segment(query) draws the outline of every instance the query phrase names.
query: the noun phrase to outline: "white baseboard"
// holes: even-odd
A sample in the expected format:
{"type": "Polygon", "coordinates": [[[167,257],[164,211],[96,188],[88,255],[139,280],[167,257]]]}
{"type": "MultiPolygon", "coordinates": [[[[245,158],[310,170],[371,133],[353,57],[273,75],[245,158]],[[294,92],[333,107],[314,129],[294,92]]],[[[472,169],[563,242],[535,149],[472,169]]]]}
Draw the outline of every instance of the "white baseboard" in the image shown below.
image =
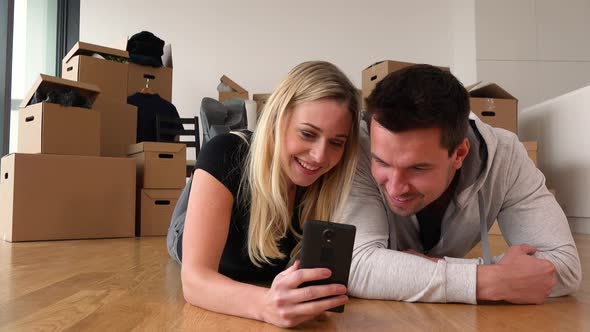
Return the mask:
{"type": "Polygon", "coordinates": [[[575,233],[586,234],[590,234],[590,218],[580,218],[568,217],[569,224],[572,232],[575,233]]]}

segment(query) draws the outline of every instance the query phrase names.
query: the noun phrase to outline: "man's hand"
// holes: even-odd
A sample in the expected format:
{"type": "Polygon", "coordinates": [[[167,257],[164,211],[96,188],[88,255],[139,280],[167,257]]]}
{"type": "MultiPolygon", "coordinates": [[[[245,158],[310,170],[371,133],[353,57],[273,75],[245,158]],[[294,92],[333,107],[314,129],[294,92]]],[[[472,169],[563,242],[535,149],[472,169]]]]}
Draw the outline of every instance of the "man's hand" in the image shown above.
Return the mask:
{"type": "Polygon", "coordinates": [[[511,247],[500,261],[495,265],[490,265],[478,266],[477,285],[477,300],[504,300],[512,303],[523,304],[542,304],[550,293],[557,280],[555,273],[555,266],[550,262],[546,260],[536,258],[532,256],[536,251],[535,247],[525,244],[511,247]]]}

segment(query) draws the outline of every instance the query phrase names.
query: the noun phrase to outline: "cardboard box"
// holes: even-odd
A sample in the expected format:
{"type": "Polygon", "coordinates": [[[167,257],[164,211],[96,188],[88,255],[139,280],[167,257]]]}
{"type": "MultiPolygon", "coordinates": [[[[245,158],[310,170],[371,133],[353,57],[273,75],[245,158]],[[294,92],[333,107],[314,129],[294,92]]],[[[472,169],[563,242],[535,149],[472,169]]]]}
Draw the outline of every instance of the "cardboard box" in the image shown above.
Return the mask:
{"type": "Polygon", "coordinates": [[[222,102],[228,99],[239,98],[237,99],[249,100],[248,91],[236,83],[227,76],[223,75],[220,79],[221,82],[227,84],[233,91],[219,91],[219,101],[222,102]]]}
{"type": "Polygon", "coordinates": [[[527,153],[530,158],[534,162],[535,166],[538,166],[537,153],[538,149],[538,145],[536,141],[523,141],[522,143],[527,151],[527,153]]]}
{"type": "Polygon", "coordinates": [[[80,156],[29,154],[16,153],[5,156],[1,161],[0,194],[0,231],[3,241],[23,241],[126,237],[133,237],[135,220],[135,162],[127,158],[111,158],[80,156]]]}
{"type": "Polygon", "coordinates": [[[101,150],[99,155],[109,157],[126,157],[128,146],[136,143],[137,131],[137,107],[131,105],[110,100],[103,100],[102,106],[94,108],[100,113],[101,126],[100,141],[101,150]]]}
{"type": "Polygon", "coordinates": [[[181,143],[141,142],[128,147],[127,152],[128,157],[133,158],[137,161],[137,184],[138,188],[149,189],[179,189],[184,188],[186,181],[186,145],[181,143]]]}
{"type": "Polygon", "coordinates": [[[494,127],[498,127],[508,130],[517,134],[517,112],[518,100],[497,84],[492,83],[478,88],[477,85],[469,90],[471,111],[477,115],[482,121],[494,127]]]}
{"type": "Polygon", "coordinates": [[[138,195],[138,203],[136,227],[136,236],[166,236],[170,224],[173,211],[183,189],[172,190],[162,189],[141,189],[138,195]]]}
{"type": "Polygon", "coordinates": [[[18,144],[17,151],[21,153],[38,153],[51,154],[100,156],[100,115],[98,111],[91,109],[76,107],[68,107],[47,102],[43,102],[27,106],[37,90],[46,93],[50,91],[56,91],[73,90],[85,97],[92,103],[100,91],[95,85],[72,81],[41,74],[20,105],[19,118],[18,144]]]}
{"type": "Polygon", "coordinates": [[[122,50],[81,42],[77,42],[74,46],[64,58],[62,62],[62,78],[82,82],[96,84],[102,92],[93,105],[96,107],[102,107],[103,99],[109,99],[121,103],[126,103],[127,97],[127,86],[128,66],[127,62],[129,52],[122,50]],[[125,63],[94,57],[94,53],[104,57],[115,57],[125,61],[125,63]]]}
{"type": "MultiPolygon", "coordinates": [[[[410,66],[415,65],[415,63],[396,61],[389,60],[385,60],[373,64],[368,67],[362,71],[362,97],[367,98],[373,90],[378,82],[384,78],[390,73],[410,66]]],[[[449,67],[436,67],[446,71],[450,71],[449,67]]]]}
{"type": "Polygon", "coordinates": [[[129,63],[128,67],[127,90],[127,96],[133,95],[134,93],[141,92],[149,82],[149,88],[151,92],[159,94],[164,99],[170,102],[172,102],[173,67],[171,45],[164,45],[164,54],[162,57],[163,67],[157,67],[145,66],[132,63],[129,63]]]}
{"type": "Polygon", "coordinates": [[[257,112],[259,115],[262,111],[267,102],[271,95],[272,94],[253,94],[253,95],[252,99],[256,102],[257,106],[257,112]]]}

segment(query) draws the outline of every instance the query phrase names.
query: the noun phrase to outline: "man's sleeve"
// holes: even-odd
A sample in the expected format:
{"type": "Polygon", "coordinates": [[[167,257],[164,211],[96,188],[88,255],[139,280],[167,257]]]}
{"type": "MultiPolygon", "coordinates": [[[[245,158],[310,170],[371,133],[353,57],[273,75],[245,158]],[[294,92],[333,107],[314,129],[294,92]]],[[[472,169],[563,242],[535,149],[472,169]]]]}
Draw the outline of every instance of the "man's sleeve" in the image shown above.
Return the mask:
{"type": "Polygon", "coordinates": [[[550,261],[555,265],[558,282],[552,291],[551,296],[560,296],[569,294],[576,291],[579,287],[582,275],[579,257],[566,216],[554,197],[545,186],[545,178],[541,172],[528,157],[524,146],[514,137],[511,148],[512,152],[510,161],[505,165],[510,165],[505,179],[507,188],[505,199],[498,217],[498,224],[506,240],[509,245],[530,244],[538,250],[534,257],[546,259],[550,261]]]}
{"type": "MultiPolygon", "coordinates": [[[[449,302],[476,303],[476,264],[453,264],[441,259],[436,263],[424,258],[390,249],[388,243],[391,226],[388,221],[387,209],[379,190],[371,175],[368,144],[361,145],[359,162],[352,189],[344,209],[343,222],[355,225],[357,229],[348,288],[350,295],[363,298],[406,301],[413,302],[449,302]]],[[[392,238],[392,243],[397,242],[392,238]]]]}

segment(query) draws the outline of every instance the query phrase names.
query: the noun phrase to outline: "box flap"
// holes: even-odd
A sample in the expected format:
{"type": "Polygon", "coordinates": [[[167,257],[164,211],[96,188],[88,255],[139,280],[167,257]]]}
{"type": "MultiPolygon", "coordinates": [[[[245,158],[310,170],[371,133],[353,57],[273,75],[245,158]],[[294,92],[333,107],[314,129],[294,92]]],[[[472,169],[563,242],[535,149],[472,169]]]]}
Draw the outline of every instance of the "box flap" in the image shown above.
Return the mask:
{"type": "Polygon", "coordinates": [[[76,91],[89,100],[91,104],[95,101],[96,97],[100,94],[100,90],[98,86],[92,84],[74,81],[60,78],[43,74],[40,75],[29,91],[25,96],[20,104],[20,108],[23,108],[27,106],[37,90],[46,91],[57,90],[59,91],[69,89],[76,91]]]}
{"type": "Polygon", "coordinates": [[[402,65],[409,66],[417,64],[415,63],[405,62],[401,61],[387,60],[384,60],[373,63],[366,68],[364,69],[366,70],[381,64],[385,62],[386,63],[396,63],[402,65]]]}
{"type": "Polygon", "coordinates": [[[482,83],[482,81],[478,81],[470,85],[464,86],[465,88],[468,92],[472,90],[482,83]]]}
{"type": "Polygon", "coordinates": [[[254,101],[263,100],[268,100],[270,98],[271,94],[269,93],[265,94],[253,94],[252,98],[254,101]]]}
{"type": "Polygon", "coordinates": [[[495,83],[491,83],[472,90],[469,93],[471,97],[488,98],[507,99],[511,99],[518,100],[505,90],[495,83]]]}
{"type": "Polygon", "coordinates": [[[151,200],[177,200],[180,196],[182,189],[141,189],[141,192],[151,200]]]}
{"type": "Polygon", "coordinates": [[[226,84],[236,92],[240,92],[243,93],[247,92],[246,90],[225,75],[223,75],[220,79],[221,82],[226,84]]]}
{"type": "Polygon", "coordinates": [[[175,153],[186,149],[186,145],[182,143],[175,143],[153,142],[142,142],[128,146],[127,151],[127,155],[131,155],[143,152],[164,152],[175,153]]]}
{"type": "Polygon", "coordinates": [[[127,59],[129,56],[128,52],[124,50],[107,47],[83,42],[77,42],[64,58],[63,61],[64,63],[69,61],[73,57],[77,55],[83,55],[92,56],[95,52],[103,56],[114,56],[127,59]]]}
{"type": "Polygon", "coordinates": [[[162,62],[165,67],[173,68],[173,62],[172,55],[171,44],[166,44],[164,47],[163,51],[164,51],[162,58],[162,62]]]}

